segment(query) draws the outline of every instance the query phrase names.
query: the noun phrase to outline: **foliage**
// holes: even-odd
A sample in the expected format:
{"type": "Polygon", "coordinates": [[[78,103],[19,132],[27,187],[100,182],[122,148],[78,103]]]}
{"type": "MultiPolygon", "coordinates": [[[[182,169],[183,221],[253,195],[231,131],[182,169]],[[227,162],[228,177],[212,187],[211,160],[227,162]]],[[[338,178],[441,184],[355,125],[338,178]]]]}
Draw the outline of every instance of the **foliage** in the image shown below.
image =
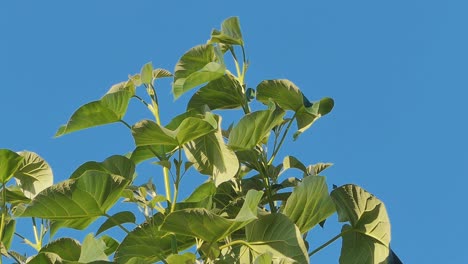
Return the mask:
{"type": "Polygon", "coordinates": [[[390,250],[390,224],[384,204],[374,196],[356,185],[350,184],[335,188],[330,194],[323,171],[332,164],[322,163],[306,166],[297,157],[287,156],[280,160],[278,154],[294,124],[298,127],[292,136],[293,141],[311,127],[317,120],[331,111],[334,103],[330,97],[311,102],[293,82],[283,79],[262,81],[255,89],[249,88],[245,82],[248,65],[243,39],[238,18],[232,17],[223,22],[220,30],[213,30],[208,43],[191,48],[178,60],[173,74],[164,69],[154,69],[151,63],[145,64],[140,72],[115,85],[99,100],[83,105],[71,116],[70,120],[57,131],[56,137],[83,129],[118,122],[129,128],[136,146],[130,154],[112,156],[102,162],[88,162],[82,165],[65,181],[54,184],[50,166],[36,153],[0,150],[1,209],[0,235],[2,255],[20,263],[175,263],[309,263],[311,256],[337,239],[343,240],[340,263],[399,263],[398,257],[390,250]],[[161,123],[156,84],[157,79],[173,77],[172,93],[176,99],[196,88],[188,103],[186,112],[176,116],[165,126],[161,123]],[[323,224],[336,211],[340,222],[346,222],[341,233],[317,249],[310,249],[306,238],[309,230],[323,224]],[[33,221],[34,243],[18,234],[24,242],[37,250],[37,255],[25,257],[10,249],[17,217],[30,217],[33,221]],[[136,165],[149,160],[161,167],[165,184],[163,193],[158,193],[150,178],[144,185],[135,185],[136,165]],[[107,220],[93,233],[89,233],[81,243],[73,238],[57,238],[46,244],[42,243],[46,234],[54,235],[61,228],[85,229],[101,217],[107,220]],[[130,100],[138,100],[148,108],[151,117],[131,125],[124,120],[130,100]],[[190,188],[182,183],[182,177],[186,174],[196,178],[196,172],[207,176],[206,182],[195,188],[192,194],[183,200],[179,195],[180,188],[190,188]],[[226,128],[222,123],[221,110],[243,111],[243,115],[233,126],[226,128]],[[111,216],[107,212],[120,201],[131,203],[142,212],[143,217],[135,211],[119,211],[111,216]],[[114,238],[109,230],[119,228],[126,234],[122,239],[114,238]],[[302,177],[287,177],[290,169],[301,170],[302,177]],[[236,71],[230,71],[225,63],[231,58],[236,71]]]}

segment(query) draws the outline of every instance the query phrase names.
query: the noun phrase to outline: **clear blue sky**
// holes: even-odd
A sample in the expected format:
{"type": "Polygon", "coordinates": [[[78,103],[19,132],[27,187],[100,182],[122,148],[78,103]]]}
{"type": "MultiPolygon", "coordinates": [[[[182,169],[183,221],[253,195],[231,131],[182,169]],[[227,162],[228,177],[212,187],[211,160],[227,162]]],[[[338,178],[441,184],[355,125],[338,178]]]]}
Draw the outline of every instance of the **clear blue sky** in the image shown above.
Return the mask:
{"type": "MultiPolygon", "coordinates": [[[[288,147],[284,153],[294,154],[309,164],[321,161],[332,162],[336,165],[325,172],[329,184],[358,183],[385,202],[392,224],[392,246],[404,263],[468,263],[465,247],[466,189],[468,182],[468,134],[466,102],[468,95],[468,2],[464,0],[438,1],[421,0],[367,1],[146,1],[1,1],[0,9],[0,148],[35,151],[52,165],[56,181],[65,180],[76,167],[88,160],[102,160],[111,155],[131,151],[132,139],[126,128],[118,124],[84,131],[53,139],[55,131],[81,105],[101,97],[112,84],[125,80],[128,74],[136,73],[145,62],[152,61],[155,66],[172,70],[178,58],[191,47],[206,41],[212,28],[218,28],[222,20],[230,16],[239,16],[251,65],[247,79],[249,86],[254,87],[263,79],[286,78],[296,83],[311,100],[329,96],[335,99],[335,110],[288,147]]],[[[159,89],[167,119],[182,111],[188,95],[173,103],[169,83],[162,83],[159,89]]],[[[312,231],[313,245],[318,245],[340,232],[334,217],[324,229],[312,231]]],[[[337,263],[340,244],[336,243],[311,259],[315,263],[337,263]]],[[[143,108],[135,104],[127,119],[132,123],[142,116],[143,108]]],[[[158,175],[158,169],[141,168],[140,175],[158,175]]],[[[203,181],[204,177],[195,175],[186,184],[203,181]]]]}

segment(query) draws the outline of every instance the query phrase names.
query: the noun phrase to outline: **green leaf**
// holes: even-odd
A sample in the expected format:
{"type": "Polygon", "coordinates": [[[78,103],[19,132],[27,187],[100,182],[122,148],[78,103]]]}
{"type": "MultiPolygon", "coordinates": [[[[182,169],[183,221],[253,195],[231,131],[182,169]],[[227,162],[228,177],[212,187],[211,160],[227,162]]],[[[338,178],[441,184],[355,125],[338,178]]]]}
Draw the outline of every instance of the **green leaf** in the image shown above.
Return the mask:
{"type": "Polygon", "coordinates": [[[233,109],[241,107],[243,101],[242,88],[238,80],[231,74],[227,74],[216,80],[211,81],[195,93],[190,100],[187,107],[188,110],[195,109],[199,109],[206,105],[209,109],[213,110],[218,109],[233,109]]]}
{"type": "Polygon", "coordinates": [[[107,235],[103,235],[100,239],[105,243],[107,248],[106,247],[105,253],[107,256],[111,255],[115,252],[119,245],[119,243],[113,238],[107,235]]]}
{"type": "Polygon", "coordinates": [[[249,190],[246,196],[245,201],[241,209],[235,219],[227,219],[221,216],[215,214],[205,209],[187,209],[171,212],[166,218],[160,229],[182,235],[197,237],[207,242],[215,242],[222,239],[256,219],[258,204],[263,194],[261,191],[249,190]]]}
{"type": "Polygon", "coordinates": [[[358,186],[349,184],[337,188],[331,192],[331,196],[336,206],[340,223],[347,221],[352,225],[344,225],[342,231],[343,243],[341,252],[340,263],[346,264],[351,263],[385,263],[390,255],[389,244],[391,239],[391,235],[389,219],[384,204],[374,196],[358,186]]]}
{"type": "Polygon", "coordinates": [[[308,165],[306,174],[309,175],[319,175],[321,172],[330,167],[334,164],[332,163],[316,163],[318,164],[310,165],[309,166],[308,165]]]}
{"type": "Polygon", "coordinates": [[[97,261],[101,261],[101,260],[105,261],[109,260],[105,252],[107,248],[107,246],[105,242],[101,239],[100,238],[96,239],[92,233],[89,233],[85,238],[82,245],[81,249],[81,253],[78,261],[82,263],[87,263],[97,261]]]}
{"type": "Polygon", "coordinates": [[[241,119],[237,125],[235,125],[230,133],[228,144],[233,150],[249,150],[253,148],[263,140],[270,132],[272,128],[282,123],[285,112],[279,108],[274,107],[270,109],[254,112],[246,115],[241,119]]]}
{"type": "Polygon", "coordinates": [[[218,187],[223,182],[231,180],[236,175],[239,168],[239,162],[235,153],[227,147],[223,139],[221,129],[221,116],[214,116],[218,124],[218,129],[184,145],[184,150],[188,160],[195,164],[194,166],[200,173],[211,176],[218,187]]]}
{"type": "Polygon", "coordinates": [[[283,213],[293,221],[302,233],[304,233],[308,231],[316,225],[326,219],[335,212],[335,206],[329,194],[325,179],[323,176],[311,176],[303,179],[303,182],[294,188],[294,190],[284,206],[283,213]]]}
{"type": "Polygon", "coordinates": [[[271,264],[273,260],[273,254],[269,252],[267,252],[258,256],[253,263],[256,264],[271,264]]]}
{"type": "Polygon", "coordinates": [[[44,253],[39,253],[35,256],[31,258],[27,261],[27,264],[62,264],[62,260],[58,254],[46,252],[42,252],[44,253]]]}
{"type": "Polygon", "coordinates": [[[224,64],[216,62],[217,60],[213,45],[199,45],[186,52],[180,59],[176,65],[175,69],[173,89],[172,89],[175,99],[179,98],[181,95],[195,87],[202,84],[216,79],[222,77],[225,73],[226,69],[224,64]]]}
{"type": "Polygon", "coordinates": [[[61,259],[69,261],[78,261],[80,257],[81,251],[81,246],[79,242],[74,239],[70,238],[60,238],[49,243],[40,249],[39,253],[53,253],[58,255],[61,259]]]}
{"type": "Polygon", "coordinates": [[[78,178],[88,171],[98,171],[116,175],[121,176],[130,181],[132,181],[134,177],[135,169],[135,164],[129,159],[123,156],[118,155],[114,155],[101,162],[92,161],[84,163],[80,166],[74,171],[70,177],[70,179],[74,179],[78,178]]]}
{"type": "Polygon", "coordinates": [[[146,64],[142,67],[140,74],[141,78],[141,82],[144,84],[148,84],[152,83],[153,77],[153,67],[151,62],[150,62],[146,64]]]}
{"type": "Polygon", "coordinates": [[[276,261],[281,260],[287,263],[293,263],[287,259],[292,259],[299,263],[309,263],[309,257],[300,231],[288,217],[282,214],[271,214],[262,217],[246,226],[246,237],[252,249],[253,256],[270,252],[276,261]]]}
{"type": "Polygon", "coordinates": [[[97,235],[98,235],[102,232],[116,226],[126,223],[135,223],[136,219],[135,215],[131,212],[127,211],[122,211],[113,215],[104,222],[99,228],[96,234],[97,235]]]}
{"type": "Polygon", "coordinates": [[[14,219],[10,219],[9,221],[5,223],[5,225],[2,236],[2,241],[1,241],[4,247],[8,250],[10,247],[12,242],[16,227],[16,222],[14,219]]]}
{"type": "Polygon", "coordinates": [[[307,173],[307,169],[303,163],[293,156],[286,156],[283,160],[283,169],[284,171],[291,168],[295,168],[300,170],[304,172],[305,173],[307,173]]]}
{"type": "Polygon", "coordinates": [[[334,105],[333,99],[329,98],[324,98],[319,101],[312,103],[312,106],[303,108],[296,113],[296,118],[298,130],[293,136],[294,140],[295,139],[306,130],[311,127],[312,124],[321,117],[329,113],[332,109],[334,105]]]}
{"type": "Polygon", "coordinates": [[[17,183],[23,191],[26,197],[30,198],[34,198],[38,193],[53,184],[53,174],[51,169],[49,165],[45,160],[35,153],[26,151],[17,153],[24,158],[18,170],[14,173],[14,177],[17,179],[17,183]]]}
{"type": "Polygon", "coordinates": [[[60,127],[55,136],[56,137],[76,131],[96,126],[117,122],[121,120],[125,114],[130,100],[135,93],[135,87],[132,81],[122,82],[111,87],[109,91],[98,101],[94,101],[84,105],[74,112],[67,124],[60,127]]]}
{"type": "Polygon", "coordinates": [[[138,164],[142,162],[152,158],[156,158],[163,159],[166,155],[167,154],[172,152],[176,147],[175,145],[169,146],[171,145],[146,145],[144,146],[136,147],[131,154],[130,159],[136,164],[138,164]]]}
{"type": "Polygon", "coordinates": [[[209,197],[214,195],[216,192],[216,187],[213,182],[207,182],[198,186],[189,197],[184,200],[184,202],[199,202],[209,197]]]}
{"type": "MultiPolygon", "coordinates": [[[[115,263],[154,263],[163,259],[172,254],[172,246],[174,234],[159,230],[159,226],[163,220],[161,214],[157,214],[153,219],[152,223],[146,223],[131,231],[123,240],[119,247],[117,248],[114,259],[115,263]],[[132,260],[138,262],[129,262],[132,260]]],[[[181,251],[195,244],[195,240],[190,237],[179,235],[177,235],[176,238],[178,250],[181,251]]]]}
{"type": "Polygon", "coordinates": [[[211,38],[209,43],[221,43],[231,45],[244,45],[238,17],[230,17],[222,22],[221,31],[216,30],[214,29],[211,34],[211,38]]]}
{"type": "Polygon", "coordinates": [[[168,77],[172,77],[173,76],[171,72],[167,70],[159,68],[153,71],[153,78],[156,79],[168,77]]]}
{"type": "Polygon", "coordinates": [[[119,198],[122,192],[130,182],[121,176],[113,175],[99,171],[86,171],[83,175],[76,179],[70,179],[52,186],[39,193],[22,213],[21,217],[36,217],[58,221],[56,228],[64,226],[79,229],[84,229],[98,217],[106,214],[107,210],[111,208],[119,198]]]}
{"type": "Polygon", "coordinates": [[[181,255],[170,255],[166,260],[167,264],[193,264],[197,263],[196,259],[196,255],[192,253],[188,252],[185,253],[181,255]]]}
{"type": "Polygon", "coordinates": [[[0,179],[1,183],[5,183],[9,180],[22,164],[23,158],[22,156],[10,150],[6,149],[0,149],[0,179]]]}
{"type": "Polygon", "coordinates": [[[11,185],[13,186],[10,186],[5,189],[2,188],[0,191],[0,204],[4,203],[3,202],[3,191],[6,190],[6,202],[11,204],[11,205],[15,206],[19,204],[26,204],[30,202],[31,200],[27,197],[26,197],[23,192],[21,188],[16,185],[11,185]]]}
{"type": "Polygon", "coordinates": [[[290,81],[285,79],[281,79],[279,80],[266,80],[261,82],[257,87],[257,100],[265,104],[269,104],[270,100],[273,100],[280,107],[285,110],[291,110],[296,112],[300,110],[305,107],[305,104],[310,104],[307,99],[296,85],[290,81]]]}

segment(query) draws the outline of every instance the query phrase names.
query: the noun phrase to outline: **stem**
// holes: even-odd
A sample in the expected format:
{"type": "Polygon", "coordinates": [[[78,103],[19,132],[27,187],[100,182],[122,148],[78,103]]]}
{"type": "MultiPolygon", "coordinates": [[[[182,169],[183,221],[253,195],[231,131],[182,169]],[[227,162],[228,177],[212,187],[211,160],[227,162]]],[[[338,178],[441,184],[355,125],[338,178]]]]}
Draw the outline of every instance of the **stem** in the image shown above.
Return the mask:
{"type": "Polygon", "coordinates": [[[219,250],[223,250],[222,249],[236,245],[243,245],[248,247],[251,248],[250,244],[242,240],[236,240],[231,242],[230,242],[226,244],[219,246],[219,250]]]}
{"type": "Polygon", "coordinates": [[[118,120],[131,130],[132,128],[128,123],[123,120],[118,120]]]}
{"type": "Polygon", "coordinates": [[[36,242],[36,248],[40,249],[41,247],[42,249],[42,244],[40,239],[39,238],[37,231],[37,225],[34,217],[32,217],[33,227],[32,225],[35,240],[36,242]]]}
{"type": "Polygon", "coordinates": [[[136,98],[141,102],[145,105],[145,106],[149,108],[151,106],[149,104],[140,97],[138,95],[134,95],[132,96],[136,98]]]}
{"type": "MultiPolygon", "coordinates": [[[[3,196],[1,208],[2,212],[0,226],[0,240],[1,242],[3,240],[3,236],[5,224],[6,214],[6,190],[5,183],[3,180],[2,185],[2,198],[3,196]]],[[[1,255],[0,256],[0,264],[2,263],[3,259],[1,255]]]]}
{"type": "Polygon", "coordinates": [[[174,182],[174,194],[171,207],[171,211],[172,213],[175,209],[176,204],[177,200],[179,185],[181,178],[181,169],[182,161],[181,148],[179,145],[178,154],[178,161],[176,169],[176,178],[174,182]]]}
{"type": "Polygon", "coordinates": [[[131,232],[123,226],[123,225],[119,223],[109,215],[107,214],[104,215],[115,224],[119,226],[122,230],[128,234],[131,232]]]}
{"type": "Polygon", "coordinates": [[[316,249],[309,253],[309,257],[313,255],[319,251],[326,247],[341,237],[348,232],[354,230],[352,229],[347,229],[334,237],[317,248],[316,249]]]}
{"type": "Polygon", "coordinates": [[[290,128],[294,120],[295,120],[296,114],[294,114],[294,115],[289,122],[282,136],[278,145],[273,151],[272,155],[269,160],[268,163],[268,165],[271,165],[281,147],[290,128]]]}

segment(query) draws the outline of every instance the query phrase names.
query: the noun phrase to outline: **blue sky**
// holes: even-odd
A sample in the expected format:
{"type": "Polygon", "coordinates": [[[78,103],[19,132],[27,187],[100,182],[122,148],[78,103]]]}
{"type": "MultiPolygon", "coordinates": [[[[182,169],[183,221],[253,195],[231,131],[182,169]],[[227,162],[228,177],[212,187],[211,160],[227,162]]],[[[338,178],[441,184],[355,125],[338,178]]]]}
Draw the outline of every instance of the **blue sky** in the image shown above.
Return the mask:
{"type": "MultiPolygon", "coordinates": [[[[179,57],[188,49],[207,40],[212,28],[219,28],[221,21],[230,16],[240,16],[248,57],[251,62],[247,78],[248,86],[255,87],[261,80],[286,78],[296,83],[311,101],[328,95],[335,99],[335,109],[295,142],[288,145],[282,154],[293,154],[309,164],[322,161],[336,164],[325,173],[329,184],[357,183],[385,202],[392,224],[392,247],[405,263],[468,263],[464,240],[468,233],[461,219],[465,219],[468,152],[465,100],[468,96],[468,38],[466,32],[468,21],[466,1],[359,1],[225,1],[103,1],[1,1],[0,6],[0,148],[35,151],[51,164],[57,181],[66,179],[75,168],[89,160],[102,160],[113,154],[122,154],[132,149],[133,140],[124,126],[117,124],[74,133],[57,139],[52,138],[58,128],[81,105],[101,97],[112,84],[125,80],[128,74],[136,73],[144,63],[152,61],[155,66],[172,70],[179,57]]],[[[165,120],[183,111],[188,95],[174,102],[170,93],[170,82],[162,82],[159,89],[165,120]]],[[[312,245],[319,245],[338,233],[340,228],[333,217],[324,228],[312,231],[312,245]]],[[[336,243],[311,258],[314,263],[338,263],[340,243],[336,243]]],[[[144,109],[135,103],[127,116],[130,123],[143,117],[144,109]]],[[[139,175],[159,176],[159,170],[142,167],[139,175]]],[[[186,184],[201,182],[205,177],[194,175],[186,184]]]]}

